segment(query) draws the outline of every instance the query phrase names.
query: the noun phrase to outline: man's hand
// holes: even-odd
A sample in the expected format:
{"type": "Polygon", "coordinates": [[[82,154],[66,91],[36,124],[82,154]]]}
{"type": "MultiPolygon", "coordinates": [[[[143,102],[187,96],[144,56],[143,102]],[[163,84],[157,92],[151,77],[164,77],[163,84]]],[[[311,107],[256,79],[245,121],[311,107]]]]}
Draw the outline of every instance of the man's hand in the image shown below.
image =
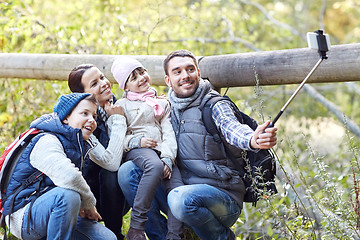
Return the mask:
{"type": "Polygon", "coordinates": [[[144,137],[142,137],[140,141],[140,147],[145,148],[153,148],[157,147],[157,141],[154,140],[150,138],[144,137]]]}
{"type": "Polygon", "coordinates": [[[124,112],[122,107],[118,105],[115,105],[109,102],[106,102],[104,106],[104,109],[110,117],[111,115],[115,114],[119,114],[124,116],[124,112]]]}
{"type": "Polygon", "coordinates": [[[251,147],[255,149],[268,149],[276,145],[277,143],[277,139],[276,135],[277,129],[276,127],[270,128],[266,128],[270,123],[269,119],[268,121],[267,121],[263,124],[259,125],[256,129],[252,138],[251,139],[251,147]]]}

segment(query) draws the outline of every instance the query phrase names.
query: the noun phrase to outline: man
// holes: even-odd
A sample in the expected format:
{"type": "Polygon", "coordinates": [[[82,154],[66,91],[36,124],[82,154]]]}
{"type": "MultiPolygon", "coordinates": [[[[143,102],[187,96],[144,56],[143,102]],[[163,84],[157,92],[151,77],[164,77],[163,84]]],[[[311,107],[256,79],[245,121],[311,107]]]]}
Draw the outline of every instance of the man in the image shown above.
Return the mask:
{"type": "MultiPolygon", "coordinates": [[[[169,97],[172,106],[171,119],[173,128],[177,137],[178,149],[177,162],[185,185],[174,189],[168,194],[168,204],[174,216],[192,228],[201,239],[212,240],[236,239],[230,228],[237,220],[241,212],[245,190],[245,186],[231,160],[227,158],[225,151],[214,141],[212,136],[207,131],[202,120],[201,108],[208,98],[219,94],[212,90],[209,82],[200,78],[200,71],[195,56],[187,50],[180,50],[170,53],[164,61],[165,81],[170,88],[169,97]]],[[[270,121],[260,125],[254,132],[249,126],[239,123],[228,103],[221,101],[215,104],[212,118],[228,143],[244,150],[268,149],[276,145],[276,128],[266,128],[270,121]]],[[[239,162],[242,156],[238,155],[239,162]]]]}

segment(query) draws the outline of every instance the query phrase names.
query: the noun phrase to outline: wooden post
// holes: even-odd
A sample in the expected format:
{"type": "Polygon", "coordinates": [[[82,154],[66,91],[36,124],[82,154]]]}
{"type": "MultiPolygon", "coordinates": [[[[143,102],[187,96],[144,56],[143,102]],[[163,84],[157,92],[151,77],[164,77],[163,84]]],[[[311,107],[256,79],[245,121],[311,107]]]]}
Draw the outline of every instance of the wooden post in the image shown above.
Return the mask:
{"type": "MultiPolygon", "coordinates": [[[[202,77],[208,78],[215,87],[227,87],[250,86],[256,85],[256,73],[260,85],[271,85],[298,84],[304,79],[319,59],[319,55],[316,50],[306,48],[299,49],[245,53],[204,57],[200,60],[200,66],[202,77]]],[[[324,60],[311,77],[307,83],[343,82],[350,81],[360,81],[360,44],[349,44],[345,45],[340,45],[332,46],[328,54],[328,59],[324,60]]]]}
{"type": "MultiPolygon", "coordinates": [[[[295,84],[300,83],[318,60],[319,56],[316,50],[304,48],[297,49],[244,53],[202,57],[199,63],[202,77],[209,79],[215,88],[249,86],[253,86],[257,84],[257,79],[260,85],[272,85],[295,84]]],[[[97,66],[105,75],[110,81],[114,81],[110,70],[112,62],[118,56],[112,55],[40,54],[8,53],[0,53],[0,78],[18,78],[44,80],[61,80],[66,81],[70,70],[81,63],[91,63],[97,66]]],[[[329,58],[324,61],[309,80],[308,83],[342,82],[351,81],[360,81],[360,43],[355,44],[339,45],[332,46],[328,54],[329,58]]],[[[165,56],[143,55],[132,56],[139,60],[148,70],[153,80],[153,85],[165,85],[163,78],[164,74],[162,63],[165,56]]]]}

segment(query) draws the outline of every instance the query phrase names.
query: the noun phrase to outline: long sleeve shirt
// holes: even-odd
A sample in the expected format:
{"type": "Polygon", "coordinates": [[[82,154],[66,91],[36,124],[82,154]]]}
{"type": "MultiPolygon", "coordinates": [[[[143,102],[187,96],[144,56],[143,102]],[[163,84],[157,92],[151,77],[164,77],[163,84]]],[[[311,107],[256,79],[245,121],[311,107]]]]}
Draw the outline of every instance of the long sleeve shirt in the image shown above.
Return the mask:
{"type": "Polygon", "coordinates": [[[107,148],[104,147],[94,135],[91,135],[91,141],[97,146],[91,150],[89,154],[91,160],[103,168],[110,171],[117,171],[120,166],[122,159],[124,147],[124,144],[123,144],[127,129],[126,120],[124,116],[117,114],[115,114],[110,116],[107,122],[109,136],[110,138],[109,143],[107,148]]]}
{"type": "MultiPolygon", "coordinates": [[[[73,190],[79,193],[82,201],[81,206],[82,208],[89,209],[95,206],[96,200],[88,185],[83,177],[81,172],[71,161],[65,154],[62,144],[58,138],[51,134],[46,134],[45,136],[41,137],[35,145],[30,155],[30,164],[35,168],[42,172],[50,178],[56,186],[73,190]]],[[[10,215],[11,223],[11,231],[16,237],[21,238],[21,227],[25,210],[28,205],[27,205],[10,215]]],[[[8,215],[7,220],[8,222],[8,215]]]]}
{"type": "Polygon", "coordinates": [[[254,133],[254,132],[248,125],[240,123],[234,114],[232,109],[229,104],[225,101],[219,101],[214,105],[212,113],[212,117],[216,126],[218,127],[228,143],[241,149],[255,151],[255,150],[251,148],[250,141],[254,133]]]}

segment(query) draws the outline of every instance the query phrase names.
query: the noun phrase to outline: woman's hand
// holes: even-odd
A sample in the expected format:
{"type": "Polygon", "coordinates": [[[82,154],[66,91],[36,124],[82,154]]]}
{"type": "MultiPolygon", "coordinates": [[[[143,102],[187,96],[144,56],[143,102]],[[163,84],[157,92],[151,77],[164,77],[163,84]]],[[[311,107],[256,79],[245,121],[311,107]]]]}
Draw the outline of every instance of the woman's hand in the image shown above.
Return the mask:
{"type": "Polygon", "coordinates": [[[124,116],[124,112],[122,107],[119,105],[115,105],[109,102],[106,102],[104,106],[104,109],[110,117],[111,115],[115,114],[119,114],[123,116],[124,116]]]}

